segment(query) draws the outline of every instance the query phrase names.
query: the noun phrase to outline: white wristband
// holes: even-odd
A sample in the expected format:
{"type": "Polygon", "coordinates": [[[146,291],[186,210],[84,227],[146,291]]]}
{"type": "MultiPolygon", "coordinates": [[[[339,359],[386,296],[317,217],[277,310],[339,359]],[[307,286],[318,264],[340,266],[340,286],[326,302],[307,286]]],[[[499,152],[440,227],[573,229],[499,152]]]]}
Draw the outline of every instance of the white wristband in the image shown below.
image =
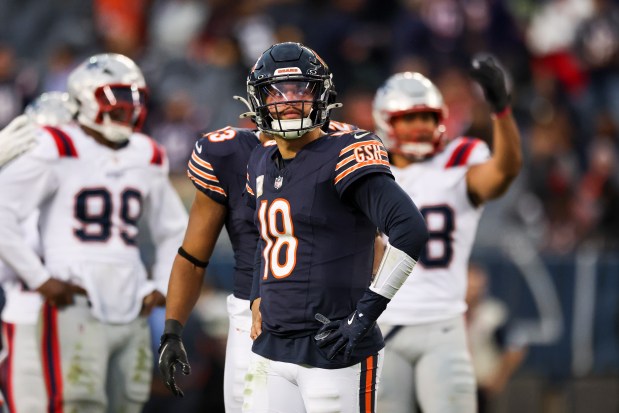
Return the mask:
{"type": "Polygon", "coordinates": [[[373,281],[370,286],[370,290],[391,300],[395,294],[400,288],[412,271],[416,263],[410,256],[396,248],[388,244],[386,248],[378,269],[373,281]]]}

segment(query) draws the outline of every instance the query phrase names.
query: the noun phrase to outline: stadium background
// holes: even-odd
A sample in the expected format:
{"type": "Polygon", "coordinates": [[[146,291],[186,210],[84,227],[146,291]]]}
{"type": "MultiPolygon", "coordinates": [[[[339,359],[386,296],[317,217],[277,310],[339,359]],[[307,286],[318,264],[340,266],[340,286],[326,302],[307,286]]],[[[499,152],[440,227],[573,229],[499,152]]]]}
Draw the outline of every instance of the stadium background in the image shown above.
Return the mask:
{"type": "MultiPolygon", "coordinates": [[[[143,70],[150,88],[149,116],[145,131],[167,148],[174,183],[188,206],[194,190],[184,175],[185,165],[198,130],[214,130],[229,125],[243,126],[237,117],[245,108],[231,97],[245,94],[245,75],[258,55],[277,41],[301,41],[316,50],[330,64],[343,107],[332,118],[372,130],[371,103],[374,91],[387,76],[396,71],[413,70],[426,74],[441,88],[449,109],[448,134],[477,136],[489,142],[491,135],[487,106],[465,73],[472,54],[483,51],[496,55],[510,72],[514,110],[522,135],[525,164],[522,173],[505,197],[486,206],[472,257],[489,271],[491,294],[508,304],[510,331],[530,345],[526,360],[494,407],[496,412],[619,412],[619,186],[617,162],[617,140],[619,136],[619,2],[611,0],[185,0],[0,0],[0,128],[4,126],[41,92],[66,89],[66,75],[88,54],[117,51],[135,59],[143,70]]],[[[177,401],[170,398],[158,378],[145,413],[181,411],[223,412],[221,392],[226,329],[225,296],[230,288],[232,254],[224,233],[208,270],[203,297],[188,327],[187,343],[194,373],[180,382],[188,397],[177,401]]],[[[144,248],[144,258],[149,261],[149,248],[144,248]]],[[[155,318],[154,325],[160,328],[162,321],[155,318]]]]}

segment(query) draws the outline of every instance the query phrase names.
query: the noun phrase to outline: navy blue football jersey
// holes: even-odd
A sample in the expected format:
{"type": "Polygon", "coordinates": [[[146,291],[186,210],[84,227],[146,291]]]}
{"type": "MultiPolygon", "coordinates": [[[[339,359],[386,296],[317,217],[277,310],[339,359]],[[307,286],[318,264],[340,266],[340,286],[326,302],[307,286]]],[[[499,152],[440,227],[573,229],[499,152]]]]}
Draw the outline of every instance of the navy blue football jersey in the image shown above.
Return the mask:
{"type": "Polygon", "coordinates": [[[220,130],[204,134],[196,143],[188,165],[188,176],[193,182],[196,188],[217,202],[226,206],[228,210],[225,224],[234,252],[235,264],[233,285],[235,297],[242,299],[248,299],[250,294],[255,251],[258,235],[258,231],[253,221],[253,211],[242,198],[246,180],[247,163],[251,152],[260,142],[256,130],[227,127],[220,130]]]}
{"type": "MultiPolygon", "coordinates": [[[[281,161],[275,141],[256,147],[249,160],[246,191],[250,195],[249,204],[255,208],[255,221],[260,230],[260,291],[263,332],[254,343],[253,351],[268,358],[325,368],[343,367],[338,360],[330,363],[313,343],[312,336],[320,326],[314,315],[319,312],[332,320],[345,318],[355,310],[356,304],[370,284],[376,226],[344,196],[347,188],[354,182],[366,175],[376,173],[391,174],[386,151],[379,138],[369,131],[357,130],[332,132],[308,144],[290,161],[281,161]]],[[[377,352],[383,345],[379,329],[375,329],[359,345],[353,358],[361,358],[377,352]]]]}

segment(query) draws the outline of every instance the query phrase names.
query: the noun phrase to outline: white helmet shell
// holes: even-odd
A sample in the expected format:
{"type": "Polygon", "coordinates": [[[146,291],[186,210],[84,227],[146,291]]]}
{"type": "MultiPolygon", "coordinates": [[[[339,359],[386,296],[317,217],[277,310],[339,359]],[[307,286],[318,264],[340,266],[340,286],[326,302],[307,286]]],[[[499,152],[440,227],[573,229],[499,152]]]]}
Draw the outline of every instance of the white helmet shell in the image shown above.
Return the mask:
{"type": "Polygon", "coordinates": [[[32,122],[41,125],[57,126],[71,122],[77,111],[77,105],[71,98],[68,93],[55,91],[43,93],[26,107],[24,112],[32,122]]]}
{"type": "Polygon", "coordinates": [[[411,72],[403,72],[392,75],[378,90],[373,101],[373,117],[377,134],[382,138],[387,150],[398,152],[418,158],[425,158],[434,154],[439,149],[445,128],[442,121],[447,117],[447,111],[442,95],[436,86],[428,79],[419,73],[411,72]],[[438,116],[438,124],[434,134],[435,143],[428,143],[400,142],[394,134],[391,121],[394,116],[417,112],[435,112],[438,116]]]}
{"type": "Polygon", "coordinates": [[[109,53],[91,56],[72,71],[68,78],[68,93],[78,104],[77,122],[101,133],[108,140],[114,142],[122,142],[127,140],[133,132],[140,129],[146,115],[145,101],[146,91],[146,84],[142,73],[138,66],[129,58],[119,54],[109,53]]]}

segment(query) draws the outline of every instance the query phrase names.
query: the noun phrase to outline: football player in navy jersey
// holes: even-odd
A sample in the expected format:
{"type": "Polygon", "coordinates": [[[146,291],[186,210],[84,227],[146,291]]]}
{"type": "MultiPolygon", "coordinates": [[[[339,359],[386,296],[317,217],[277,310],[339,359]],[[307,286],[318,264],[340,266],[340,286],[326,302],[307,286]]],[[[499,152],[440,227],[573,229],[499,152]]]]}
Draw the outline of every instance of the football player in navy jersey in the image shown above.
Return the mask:
{"type": "Polygon", "coordinates": [[[188,167],[188,175],[197,189],[190,211],[190,217],[184,240],[173,265],[169,285],[169,294],[166,301],[166,321],[160,349],[159,367],[166,384],[175,395],[182,396],[182,392],[175,382],[174,373],[177,363],[187,375],[190,370],[185,351],[181,341],[182,329],[199,297],[203,281],[204,272],[222,228],[226,227],[234,252],[235,263],[234,274],[234,292],[228,297],[227,306],[230,322],[226,353],[224,385],[224,399],[227,412],[241,412],[243,381],[247,368],[251,345],[249,334],[251,323],[251,314],[249,304],[254,255],[258,233],[253,221],[252,212],[241,199],[245,185],[247,160],[252,149],[260,143],[259,131],[228,127],[217,131],[204,134],[196,143],[188,167]]]}
{"type": "Polygon", "coordinates": [[[332,76],[326,64],[314,51],[298,43],[279,43],[262,54],[249,75],[247,83],[249,112],[260,130],[275,139],[255,148],[248,163],[246,196],[248,203],[255,211],[255,221],[260,231],[251,300],[257,319],[252,331],[255,338],[249,371],[247,375],[243,412],[299,411],[299,404],[307,411],[374,412],[377,379],[382,361],[383,338],[375,322],[414,267],[428,236],[424,220],[409,196],[394,182],[383,144],[373,133],[361,130],[324,133],[320,128],[328,121],[330,110],[336,107],[332,76]],[[372,274],[374,240],[377,228],[389,235],[390,242],[373,281],[372,274]]]}
{"type": "MultiPolygon", "coordinates": [[[[235,265],[233,277],[233,293],[228,296],[227,305],[229,324],[224,377],[224,401],[227,412],[241,412],[245,374],[248,368],[252,342],[250,338],[251,318],[249,299],[251,288],[255,251],[259,234],[256,226],[253,222],[253,210],[248,207],[242,197],[246,181],[247,162],[253,148],[272,138],[257,129],[227,127],[216,131],[204,134],[196,143],[188,165],[188,175],[197,189],[190,213],[189,223],[183,243],[173,264],[166,303],[166,321],[160,349],[159,367],[168,388],[177,396],[183,395],[173,376],[177,365],[188,375],[190,368],[181,338],[182,329],[199,297],[205,269],[221,230],[225,225],[233,248],[235,265]]],[[[356,130],[354,126],[338,122],[330,122],[328,130],[347,131],[356,130]]]]}

